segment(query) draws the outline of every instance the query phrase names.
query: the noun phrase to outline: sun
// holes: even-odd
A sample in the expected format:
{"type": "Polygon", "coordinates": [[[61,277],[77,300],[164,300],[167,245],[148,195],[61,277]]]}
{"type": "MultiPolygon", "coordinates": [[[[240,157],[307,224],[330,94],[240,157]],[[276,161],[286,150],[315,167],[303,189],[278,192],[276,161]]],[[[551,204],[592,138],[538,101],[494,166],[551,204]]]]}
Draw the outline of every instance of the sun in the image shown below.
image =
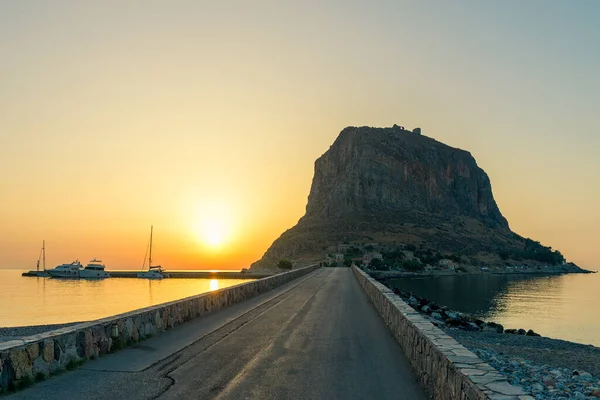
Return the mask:
{"type": "Polygon", "coordinates": [[[206,220],[201,223],[200,230],[201,238],[203,242],[213,247],[218,247],[222,245],[226,241],[227,235],[227,230],[225,226],[224,221],[214,220],[206,220]]]}
{"type": "Polygon", "coordinates": [[[218,250],[231,240],[232,232],[232,218],[230,210],[226,204],[216,202],[209,204],[204,204],[198,208],[197,215],[193,227],[194,234],[199,242],[206,248],[212,250],[218,250]]]}

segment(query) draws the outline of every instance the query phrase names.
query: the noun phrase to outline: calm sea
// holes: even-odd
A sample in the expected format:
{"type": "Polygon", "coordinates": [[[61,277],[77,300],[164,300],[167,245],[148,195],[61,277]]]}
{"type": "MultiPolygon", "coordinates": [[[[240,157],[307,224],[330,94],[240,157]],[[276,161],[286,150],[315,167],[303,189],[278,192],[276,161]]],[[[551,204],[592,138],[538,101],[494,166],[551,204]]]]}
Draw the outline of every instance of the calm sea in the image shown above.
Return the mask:
{"type": "Polygon", "coordinates": [[[532,329],[544,336],[600,346],[600,273],[596,274],[573,274],[557,276],[489,275],[453,276],[449,277],[396,279],[388,282],[400,290],[409,291],[452,309],[473,314],[481,319],[501,323],[505,328],[517,328],[532,329]]]}
{"type": "Polygon", "coordinates": [[[51,324],[93,320],[210,291],[246,282],[248,280],[220,279],[182,279],[172,278],[161,280],[155,280],[128,278],[112,278],[101,280],[66,280],[47,278],[21,277],[22,270],[0,270],[0,327],[6,327],[51,324]]]}

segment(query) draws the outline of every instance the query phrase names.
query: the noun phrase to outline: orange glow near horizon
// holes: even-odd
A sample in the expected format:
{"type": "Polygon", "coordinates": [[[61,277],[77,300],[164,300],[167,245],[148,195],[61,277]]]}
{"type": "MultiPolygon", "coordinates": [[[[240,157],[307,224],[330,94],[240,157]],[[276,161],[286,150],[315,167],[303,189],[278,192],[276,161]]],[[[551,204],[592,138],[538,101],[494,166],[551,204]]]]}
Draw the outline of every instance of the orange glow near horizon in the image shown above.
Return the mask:
{"type": "Polygon", "coordinates": [[[600,206],[600,157],[600,120],[596,115],[600,102],[599,55],[592,51],[600,29],[595,14],[557,2],[547,5],[542,20],[537,6],[516,7],[510,2],[477,2],[461,5],[421,2],[355,3],[341,8],[327,2],[268,2],[258,7],[252,2],[189,2],[175,7],[171,2],[156,2],[150,7],[138,2],[81,2],[67,0],[63,8],[44,1],[0,2],[0,171],[0,268],[33,268],[45,238],[48,268],[79,258],[84,263],[97,256],[111,269],[141,270],[151,224],[154,228],[153,262],[167,269],[245,269],[304,214],[316,162],[346,126],[422,126],[424,135],[471,152],[490,179],[499,208],[516,232],[559,250],[570,260],[590,269],[600,269],[600,206]]]}

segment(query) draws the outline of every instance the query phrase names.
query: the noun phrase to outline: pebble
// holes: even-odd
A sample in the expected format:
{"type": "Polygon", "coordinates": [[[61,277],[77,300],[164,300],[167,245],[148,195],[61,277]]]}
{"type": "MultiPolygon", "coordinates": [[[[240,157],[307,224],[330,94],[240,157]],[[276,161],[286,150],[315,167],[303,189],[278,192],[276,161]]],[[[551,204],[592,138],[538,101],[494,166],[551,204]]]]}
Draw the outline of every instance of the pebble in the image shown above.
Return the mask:
{"type": "Polygon", "coordinates": [[[534,364],[528,360],[503,355],[488,349],[471,349],[483,360],[506,376],[511,384],[518,386],[538,400],[576,399],[581,400],[597,400],[600,396],[600,390],[597,386],[598,379],[588,372],[584,371],[573,371],[572,369],[551,367],[534,364]]]}

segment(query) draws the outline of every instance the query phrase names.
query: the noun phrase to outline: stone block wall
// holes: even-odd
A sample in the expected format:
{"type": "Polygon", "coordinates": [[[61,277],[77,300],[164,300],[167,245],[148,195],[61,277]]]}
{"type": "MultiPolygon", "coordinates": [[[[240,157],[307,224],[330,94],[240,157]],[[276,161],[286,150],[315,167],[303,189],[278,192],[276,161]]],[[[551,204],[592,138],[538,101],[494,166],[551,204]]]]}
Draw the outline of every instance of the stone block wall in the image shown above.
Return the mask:
{"type": "Polygon", "coordinates": [[[422,386],[437,400],[481,400],[485,399],[524,400],[534,400],[519,388],[511,385],[499,372],[424,318],[417,312],[389,289],[358,268],[353,266],[354,274],[370,300],[387,325],[407,357],[422,386]]]}
{"type": "Polygon", "coordinates": [[[67,368],[87,359],[94,358],[110,353],[193,319],[222,309],[273,289],[319,268],[318,264],[210,292],[93,321],[75,325],[16,340],[0,343],[0,389],[7,389],[33,380],[67,368]]]}

